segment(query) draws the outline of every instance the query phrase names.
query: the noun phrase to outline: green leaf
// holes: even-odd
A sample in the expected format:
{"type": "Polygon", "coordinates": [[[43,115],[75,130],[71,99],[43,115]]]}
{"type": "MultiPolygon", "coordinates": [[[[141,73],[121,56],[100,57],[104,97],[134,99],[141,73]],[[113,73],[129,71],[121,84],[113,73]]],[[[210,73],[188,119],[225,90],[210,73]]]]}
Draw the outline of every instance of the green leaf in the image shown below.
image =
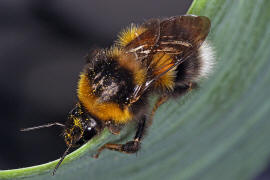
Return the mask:
{"type": "Polygon", "coordinates": [[[111,135],[107,130],[101,135],[69,155],[57,172],[55,176],[50,176],[56,161],[41,165],[32,167],[12,170],[0,171],[0,179],[18,179],[23,178],[28,180],[55,179],[61,180],[74,179],[156,179],[201,179],[222,179],[226,180],[230,179],[252,179],[267,166],[270,153],[270,143],[269,139],[270,133],[270,103],[268,95],[270,91],[270,52],[269,48],[270,40],[270,0],[228,0],[224,1],[216,0],[195,0],[188,13],[208,16],[212,22],[212,28],[209,38],[216,51],[217,62],[214,74],[209,79],[202,82],[200,90],[194,91],[183,98],[170,101],[161,107],[156,114],[148,135],[144,140],[141,151],[136,155],[128,155],[110,151],[104,151],[98,159],[94,159],[89,156],[94,153],[99,146],[107,142],[121,138],[130,133],[129,129],[120,137],[111,135]]]}

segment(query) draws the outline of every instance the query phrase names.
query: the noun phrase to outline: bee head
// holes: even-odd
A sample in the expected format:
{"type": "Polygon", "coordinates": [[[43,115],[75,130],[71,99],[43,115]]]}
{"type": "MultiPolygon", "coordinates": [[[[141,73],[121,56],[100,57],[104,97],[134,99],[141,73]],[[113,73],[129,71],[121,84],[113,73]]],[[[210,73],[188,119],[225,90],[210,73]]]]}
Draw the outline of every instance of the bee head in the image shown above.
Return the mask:
{"type": "Polygon", "coordinates": [[[72,147],[82,145],[98,134],[98,132],[102,130],[101,127],[102,127],[100,121],[97,120],[93,117],[86,111],[84,110],[83,106],[79,103],[77,103],[75,107],[71,110],[68,116],[68,121],[67,119],[66,124],[58,123],[60,122],[55,122],[48,124],[27,128],[21,129],[21,131],[29,131],[43,128],[47,128],[53,126],[60,126],[64,128],[64,135],[65,141],[67,145],[67,149],[66,150],[61,157],[54,169],[52,175],[54,175],[56,171],[72,147]]]}
{"type": "Polygon", "coordinates": [[[82,107],[80,103],[78,103],[70,112],[68,116],[68,120],[67,120],[65,125],[64,132],[65,141],[68,146],[72,144],[72,146],[78,146],[82,145],[94,137],[98,132],[100,128],[100,127],[97,122],[89,113],[85,112],[84,108],[82,107]]]}

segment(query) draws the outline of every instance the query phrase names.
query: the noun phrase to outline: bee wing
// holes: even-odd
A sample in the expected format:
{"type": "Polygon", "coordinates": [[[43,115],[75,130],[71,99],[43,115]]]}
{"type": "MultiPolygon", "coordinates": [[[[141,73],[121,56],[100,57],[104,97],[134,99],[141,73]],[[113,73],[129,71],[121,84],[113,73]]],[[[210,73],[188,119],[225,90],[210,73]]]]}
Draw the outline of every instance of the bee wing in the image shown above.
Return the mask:
{"type": "Polygon", "coordinates": [[[158,68],[158,72],[152,73],[156,75],[156,76],[146,82],[148,86],[159,78],[167,72],[177,66],[181,63],[189,58],[201,45],[205,40],[210,30],[211,25],[210,21],[207,17],[201,16],[187,15],[182,16],[173,17],[163,21],[160,24],[160,33],[158,42],[156,43],[156,47],[153,53],[161,53],[164,55],[170,55],[172,60],[169,61],[158,68]]]}
{"type": "Polygon", "coordinates": [[[145,84],[140,86],[135,89],[133,98],[138,99],[146,90],[149,87],[157,80],[166,73],[172,69],[176,67],[181,63],[189,58],[201,45],[205,40],[210,30],[211,25],[210,20],[206,17],[202,16],[186,15],[169,18],[161,21],[157,20],[151,20],[142,25],[147,29],[144,32],[132,41],[125,47],[127,52],[135,53],[138,59],[142,61],[147,66],[148,74],[147,80],[145,84]],[[161,60],[164,61],[163,55],[169,55],[168,62],[164,62],[160,63],[157,61],[161,60]],[[156,68],[152,68],[153,64],[153,61],[161,67],[156,68]],[[159,54],[160,59],[153,59],[155,54],[159,54]]]}
{"type": "Polygon", "coordinates": [[[158,44],[157,51],[162,51],[171,54],[178,54],[182,53],[186,50],[188,50],[194,48],[198,48],[204,41],[208,34],[209,33],[211,24],[209,19],[207,17],[201,16],[187,15],[182,16],[172,17],[161,22],[160,27],[160,37],[158,41],[158,44]]]}
{"type": "Polygon", "coordinates": [[[148,57],[151,51],[153,51],[155,46],[157,43],[159,39],[160,31],[160,20],[158,19],[153,19],[149,20],[142,25],[141,28],[146,29],[143,33],[137,36],[137,37],[124,47],[125,51],[128,53],[132,53],[136,54],[137,60],[145,62],[144,59],[149,59],[148,57]]]}

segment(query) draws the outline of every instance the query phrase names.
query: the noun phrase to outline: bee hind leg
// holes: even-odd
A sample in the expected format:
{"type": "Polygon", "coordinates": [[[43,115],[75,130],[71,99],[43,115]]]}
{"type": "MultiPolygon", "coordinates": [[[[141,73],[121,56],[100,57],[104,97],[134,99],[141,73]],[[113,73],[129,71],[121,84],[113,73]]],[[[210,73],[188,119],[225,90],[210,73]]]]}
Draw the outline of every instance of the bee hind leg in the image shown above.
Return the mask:
{"type": "Polygon", "coordinates": [[[151,112],[151,117],[150,115],[151,119],[152,120],[155,113],[159,107],[167,101],[169,97],[166,95],[162,95],[164,96],[160,96],[157,100],[151,112]]]}
{"type": "Polygon", "coordinates": [[[176,84],[176,86],[174,90],[173,96],[180,97],[178,96],[182,96],[186,94],[192,90],[197,89],[198,87],[198,86],[196,82],[189,82],[185,84],[180,83],[182,84],[176,84]]]}

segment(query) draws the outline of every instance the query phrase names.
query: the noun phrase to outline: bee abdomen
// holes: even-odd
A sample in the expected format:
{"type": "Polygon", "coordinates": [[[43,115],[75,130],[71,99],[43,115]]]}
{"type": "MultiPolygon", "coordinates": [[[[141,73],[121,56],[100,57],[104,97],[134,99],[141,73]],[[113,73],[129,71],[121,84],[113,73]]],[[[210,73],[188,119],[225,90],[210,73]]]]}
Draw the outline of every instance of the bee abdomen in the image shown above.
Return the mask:
{"type": "Polygon", "coordinates": [[[202,78],[204,78],[208,76],[211,72],[213,68],[215,62],[214,61],[214,52],[211,47],[207,42],[204,42],[200,48],[195,52],[193,56],[192,56],[177,67],[176,83],[176,86],[184,86],[190,83],[199,81],[202,78]]]}

